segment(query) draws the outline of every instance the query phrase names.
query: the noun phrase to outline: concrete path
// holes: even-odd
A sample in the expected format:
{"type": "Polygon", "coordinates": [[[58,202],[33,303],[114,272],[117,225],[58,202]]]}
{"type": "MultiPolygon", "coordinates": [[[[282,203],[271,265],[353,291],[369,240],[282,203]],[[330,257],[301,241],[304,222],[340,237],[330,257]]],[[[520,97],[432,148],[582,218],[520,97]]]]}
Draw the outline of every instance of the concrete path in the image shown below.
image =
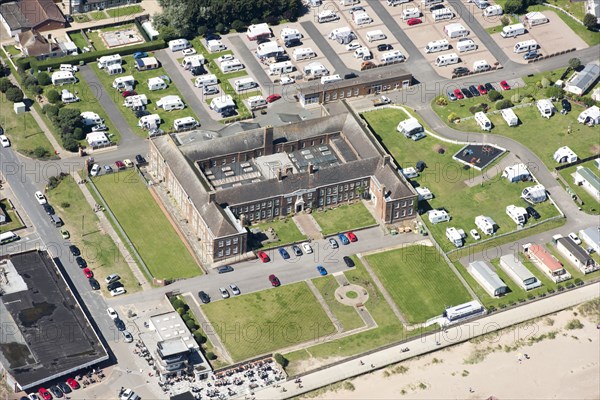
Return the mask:
{"type": "MultiPolygon", "coordinates": [[[[322,54],[326,55],[327,59],[334,68],[336,74],[338,74],[343,77],[346,74],[350,73],[352,70],[347,67],[336,52],[317,28],[312,21],[302,21],[300,24],[307,34],[314,42],[320,50],[322,54]]],[[[332,76],[334,73],[331,72],[332,76]]]]}
{"type": "Polygon", "coordinates": [[[413,357],[421,355],[463,342],[490,332],[496,331],[538,317],[550,314],[598,297],[600,290],[600,283],[595,283],[554,296],[545,298],[504,312],[495,313],[478,320],[449,328],[446,333],[440,332],[416,338],[410,341],[363,356],[339,363],[330,367],[302,375],[302,388],[293,382],[293,377],[279,388],[274,387],[266,388],[255,393],[256,399],[282,399],[293,398],[333,383],[364,374],[413,357]],[[409,348],[410,352],[400,352],[405,347],[409,348]]]}
{"type": "Polygon", "coordinates": [[[344,331],[344,329],[342,325],[333,313],[322,295],[311,280],[306,280],[305,282],[331,321],[336,329],[337,333],[340,333],[344,331]]]}
{"type": "MultiPolygon", "coordinates": [[[[361,318],[365,324],[365,327],[369,329],[376,328],[378,325],[368,310],[368,303],[363,306],[364,307],[355,308],[361,318]]],[[[337,273],[333,275],[340,286],[341,287],[348,285],[351,285],[344,273],[341,273],[337,273]]]]}
{"type": "Polygon", "coordinates": [[[292,219],[296,224],[301,232],[311,240],[315,240],[323,238],[320,227],[316,221],[311,214],[297,214],[292,217],[292,219]]]}

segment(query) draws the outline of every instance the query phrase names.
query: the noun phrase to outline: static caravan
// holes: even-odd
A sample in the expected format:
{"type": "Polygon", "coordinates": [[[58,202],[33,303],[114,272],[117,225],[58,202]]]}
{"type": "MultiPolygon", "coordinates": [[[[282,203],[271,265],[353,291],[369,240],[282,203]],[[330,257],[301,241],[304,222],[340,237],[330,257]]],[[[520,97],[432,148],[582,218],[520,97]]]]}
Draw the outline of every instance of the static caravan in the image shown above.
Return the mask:
{"type": "Polygon", "coordinates": [[[115,54],[115,55],[104,56],[97,59],[98,67],[98,68],[102,69],[105,68],[110,65],[117,64],[121,65],[122,63],[122,59],[120,55],[119,54],[115,54]]]}
{"type": "Polygon", "coordinates": [[[339,74],[335,74],[335,75],[321,77],[321,84],[326,85],[324,84],[329,84],[341,81],[343,80],[339,74]]]}
{"type": "Polygon", "coordinates": [[[145,116],[144,116],[139,119],[138,124],[139,127],[145,129],[151,129],[155,128],[159,125],[161,120],[159,115],[157,114],[153,114],[145,116]]]}
{"type": "Polygon", "coordinates": [[[276,63],[269,65],[269,75],[278,75],[285,74],[293,72],[295,68],[293,64],[289,61],[285,61],[277,63],[276,63]]]}
{"type": "Polygon", "coordinates": [[[105,132],[92,132],[86,135],[86,140],[90,147],[94,148],[102,146],[108,145],[112,142],[108,139],[105,132]]]}
{"type": "Polygon", "coordinates": [[[97,113],[89,111],[85,111],[80,114],[83,125],[90,126],[98,125],[104,123],[104,121],[97,113]]]}
{"type": "Polygon", "coordinates": [[[315,52],[310,48],[298,48],[293,51],[293,55],[292,55],[295,61],[299,61],[313,58],[317,56],[315,52]]]}
{"type": "Polygon", "coordinates": [[[406,3],[407,3],[411,0],[387,0],[388,7],[389,6],[395,6],[400,5],[406,3]]]}
{"type": "Polygon", "coordinates": [[[419,9],[417,8],[409,8],[404,10],[403,9],[402,18],[404,21],[408,20],[412,18],[419,18],[421,15],[421,13],[419,9]]]}
{"type": "Polygon", "coordinates": [[[433,5],[442,3],[444,1],[442,0],[422,0],[421,4],[425,7],[429,7],[433,5]]]}
{"type": "Polygon", "coordinates": [[[432,210],[428,212],[428,218],[431,224],[436,224],[441,222],[445,222],[450,221],[451,218],[449,214],[444,210],[432,210]]]}
{"type": "Polygon", "coordinates": [[[485,113],[481,112],[476,112],[478,113],[475,113],[474,117],[476,121],[483,131],[490,131],[492,128],[492,124],[488,117],[487,117],[485,113]]]}
{"type": "Polygon", "coordinates": [[[163,79],[158,77],[151,77],[153,78],[149,78],[148,83],[147,81],[148,89],[152,91],[166,89],[167,85],[163,79]]]}
{"type": "Polygon", "coordinates": [[[320,23],[324,23],[338,20],[341,18],[340,17],[335,11],[331,10],[326,10],[321,12],[320,12],[317,17],[318,22],[320,23]]]}
{"type": "Polygon", "coordinates": [[[371,43],[371,42],[380,40],[384,40],[388,38],[387,37],[381,30],[376,30],[372,31],[367,31],[366,36],[367,41],[371,43]]]}
{"type": "Polygon", "coordinates": [[[508,288],[495,271],[485,261],[475,261],[470,263],[469,264],[468,271],[475,279],[486,291],[491,297],[498,297],[508,293],[508,288]]]}
{"type": "Polygon", "coordinates": [[[362,25],[369,24],[373,22],[373,19],[365,12],[356,12],[352,14],[353,20],[356,25],[362,25]]]}
{"type": "Polygon", "coordinates": [[[517,255],[509,254],[500,257],[500,267],[508,274],[511,279],[525,290],[530,290],[541,286],[542,284],[519,260],[517,255]]]}
{"type": "Polygon", "coordinates": [[[499,5],[493,5],[486,7],[483,12],[483,16],[488,17],[492,16],[503,15],[503,10],[501,6],[499,5]]]}
{"type": "Polygon", "coordinates": [[[495,231],[495,229],[497,225],[493,219],[487,216],[482,215],[478,215],[480,216],[475,217],[475,224],[480,231],[487,235],[493,235],[495,231]]]}
{"type": "Polygon", "coordinates": [[[440,9],[434,10],[432,12],[432,17],[433,15],[434,22],[438,22],[451,19],[455,16],[454,15],[453,11],[449,8],[444,8],[440,9]]]}
{"type": "Polygon", "coordinates": [[[447,50],[451,47],[447,39],[442,39],[440,40],[432,41],[428,43],[424,49],[426,53],[433,53],[447,50]]]}
{"type": "Polygon", "coordinates": [[[449,24],[444,27],[444,31],[448,36],[450,38],[454,38],[467,37],[469,34],[469,32],[462,24],[458,23],[452,23],[454,24],[449,24]]]}
{"type": "Polygon", "coordinates": [[[168,42],[168,46],[171,51],[174,52],[180,51],[188,48],[192,46],[191,45],[190,42],[186,39],[175,39],[168,42]]]}
{"type": "Polygon", "coordinates": [[[456,45],[457,50],[461,53],[463,53],[469,51],[476,50],[478,47],[475,43],[473,39],[467,38],[462,38],[464,39],[459,39],[456,45]]]}
{"type": "Polygon", "coordinates": [[[254,41],[261,38],[270,38],[272,33],[267,23],[262,23],[258,24],[255,24],[248,26],[246,35],[249,40],[254,41]]]}
{"type": "Polygon", "coordinates": [[[529,13],[528,13],[524,16],[524,20],[528,27],[531,27],[550,22],[549,21],[549,20],[543,13],[539,12],[531,12],[529,13]]]}
{"type": "Polygon", "coordinates": [[[412,117],[405,120],[399,122],[397,126],[397,131],[402,134],[406,137],[409,138],[414,135],[420,133],[425,132],[423,127],[416,118],[412,117]]]}
{"type": "Polygon", "coordinates": [[[227,49],[225,45],[219,40],[209,40],[207,43],[207,50],[212,53],[223,51],[227,49]]]}
{"type": "Polygon", "coordinates": [[[418,195],[418,200],[420,201],[433,199],[433,193],[426,187],[421,187],[423,186],[415,188],[415,189],[418,195]]]}
{"type": "Polygon", "coordinates": [[[554,109],[554,107],[552,103],[549,99],[542,99],[536,102],[536,106],[538,109],[542,117],[550,119],[549,118],[553,115],[554,109]]]}
{"type": "Polygon", "coordinates": [[[316,62],[312,62],[305,66],[303,71],[305,75],[316,78],[324,76],[329,75],[329,71],[328,70],[322,63],[316,62]]]}
{"type": "Polygon", "coordinates": [[[197,54],[195,55],[187,56],[182,60],[181,65],[183,68],[187,70],[192,68],[193,67],[201,65],[205,63],[205,59],[203,55],[197,54]]]}
{"type": "Polygon", "coordinates": [[[509,127],[517,126],[519,122],[519,120],[517,116],[511,108],[509,108],[501,110],[501,114],[504,120],[505,120],[509,127]]]}
{"type": "Polygon", "coordinates": [[[506,213],[516,224],[521,226],[525,224],[527,220],[527,216],[528,214],[525,208],[521,207],[518,207],[514,205],[510,205],[506,207],[506,213]]]}
{"type": "Polygon", "coordinates": [[[120,74],[124,72],[124,70],[121,64],[113,64],[106,67],[106,72],[107,70],[108,75],[115,75],[120,74]]]}
{"type": "Polygon", "coordinates": [[[201,88],[208,86],[215,85],[219,82],[216,75],[212,74],[211,74],[206,75],[197,77],[195,81],[194,82],[194,86],[201,88]]]}
{"type": "Polygon", "coordinates": [[[180,110],[185,108],[185,105],[179,96],[175,95],[169,95],[164,97],[163,97],[156,102],[157,107],[162,108],[166,111],[180,110]]]}
{"type": "Polygon", "coordinates": [[[487,71],[491,69],[491,67],[487,61],[485,60],[478,60],[473,62],[473,71],[476,72],[482,72],[487,71]]]}
{"type": "Polygon", "coordinates": [[[241,61],[237,59],[235,59],[231,60],[223,61],[220,65],[220,67],[223,73],[227,73],[232,72],[243,70],[245,67],[241,62],[241,61]]]}
{"type": "Polygon", "coordinates": [[[126,76],[122,77],[119,77],[115,78],[111,86],[115,89],[124,89],[133,88],[135,84],[135,78],[132,76],[126,76]]]}
{"type": "Polygon", "coordinates": [[[522,53],[537,50],[538,46],[538,44],[535,40],[531,39],[532,40],[528,40],[516,43],[514,46],[513,52],[516,53],[522,53]]]}
{"type": "Polygon", "coordinates": [[[174,130],[180,132],[178,131],[183,131],[193,129],[199,126],[199,124],[195,118],[191,117],[185,117],[177,119],[174,122],[174,130]]]}
{"type": "Polygon", "coordinates": [[[302,35],[299,30],[292,28],[284,28],[281,30],[280,37],[283,42],[285,42],[291,40],[298,40],[302,39],[302,35]]]}
{"type": "Polygon", "coordinates": [[[275,57],[281,55],[285,52],[283,48],[273,41],[268,42],[259,44],[257,47],[256,54],[258,58],[262,58],[275,57]]]}
{"type": "Polygon", "coordinates": [[[464,243],[464,239],[466,235],[462,229],[457,229],[454,227],[448,227],[446,230],[446,236],[449,241],[455,245],[455,247],[462,247],[464,243]]]}
{"type": "Polygon", "coordinates": [[[415,168],[413,167],[409,167],[401,169],[399,171],[405,178],[410,179],[415,178],[419,176],[419,174],[415,168]]]}
{"type": "Polygon", "coordinates": [[[258,86],[258,85],[254,80],[253,78],[249,77],[245,78],[243,78],[235,80],[234,83],[234,87],[237,92],[252,89],[258,86]]]}
{"type": "Polygon", "coordinates": [[[515,24],[506,26],[502,29],[501,36],[504,38],[508,38],[515,37],[519,35],[525,34],[525,28],[523,24],[522,23],[519,23],[515,24]]]}
{"type": "Polygon", "coordinates": [[[75,83],[79,80],[74,76],[72,72],[64,71],[57,71],[52,73],[51,80],[53,85],[58,86],[75,83]]]}
{"type": "Polygon", "coordinates": [[[396,50],[391,50],[393,51],[388,51],[381,54],[380,58],[380,62],[383,64],[387,64],[401,62],[405,61],[405,57],[400,51],[396,50]]]}
{"type": "Polygon", "coordinates": [[[437,57],[435,62],[438,67],[443,66],[455,64],[459,62],[460,60],[459,56],[455,53],[449,53],[451,54],[447,54],[441,55],[437,57]]]}
{"type": "Polygon", "coordinates": [[[247,106],[251,111],[267,107],[267,103],[265,99],[261,96],[253,96],[246,99],[247,106]]]}

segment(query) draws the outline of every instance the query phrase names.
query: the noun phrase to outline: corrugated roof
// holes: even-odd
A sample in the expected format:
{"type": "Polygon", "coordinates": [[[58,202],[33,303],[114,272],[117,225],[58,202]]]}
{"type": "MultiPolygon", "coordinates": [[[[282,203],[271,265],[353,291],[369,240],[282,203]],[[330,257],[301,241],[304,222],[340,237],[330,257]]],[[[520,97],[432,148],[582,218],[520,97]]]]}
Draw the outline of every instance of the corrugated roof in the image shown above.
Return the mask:
{"type": "Polygon", "coordinates": [[[478,272],[481,278],[485,280],[495,291],[500,288],[507,286],[494,271],[483,261],[478,261],[470,262],[469,268],[478,272]]]}
{"type": "Polygon", "coordinates": [[[596,190],[600,192],[600,178],[592,172],[589,168],[585,167],[581,167],[576,170],[577,175],[578,174],[584,179],[596,190]]]}
{"type": "Polygon", "coordinates": [[[583,265],[587,265],[591,262],[593,265],[593,260],[591,256],[580,246],[575,243],[571,238],[567,237],[562,237],[557,240],[557,243],[560,243],[564,247],[580,261],[583,265]]]}
{"type": "Polygon", "coordinates": [[[27,18],[22,12],[18,3],[16,2],[10,2],[8,3],[0,4],[0,14],[4,20],[11,30],[20,30],[27,29],[31,28],[31,24],[27,18]]]}

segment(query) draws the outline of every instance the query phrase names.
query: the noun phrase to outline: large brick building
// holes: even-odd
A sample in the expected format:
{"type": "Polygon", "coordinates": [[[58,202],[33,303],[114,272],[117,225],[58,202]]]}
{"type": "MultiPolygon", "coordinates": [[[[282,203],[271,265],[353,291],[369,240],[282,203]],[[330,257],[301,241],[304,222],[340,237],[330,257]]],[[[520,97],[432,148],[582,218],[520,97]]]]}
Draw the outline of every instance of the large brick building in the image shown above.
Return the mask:
{"type": "Polygon", "coordinates": [[[247,231],[244,227],[249,223],[289,216],[308,210],[317,210],[364,199],[372,201],[380,221],[390,224],[414,217],[416,213],[417,195],[413,188],[399,173],[391,158],[352,114],[341,114],[281,126],[252,129],[232,136],[180,145],[171,136],[164,136],[151,140],[148,171],[155,180],[165,187],[202,245],[205,262],[210,263],[241,255],[246,252],[247,231]]]}

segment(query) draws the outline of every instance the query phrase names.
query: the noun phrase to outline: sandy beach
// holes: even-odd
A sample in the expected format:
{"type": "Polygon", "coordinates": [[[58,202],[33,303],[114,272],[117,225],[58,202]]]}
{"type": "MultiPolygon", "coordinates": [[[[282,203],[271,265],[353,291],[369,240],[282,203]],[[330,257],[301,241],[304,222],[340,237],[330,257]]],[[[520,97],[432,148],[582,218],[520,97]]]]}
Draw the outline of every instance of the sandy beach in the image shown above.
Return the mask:
{"type": "Polygon", "coordinates": [[[584,317],[578,308],[574,308],[482,338],[475,340],[389,367],[318,392],[317,398],[330,399],[486,399],[491,396],[501,399],[600,399],[600,331],[596,325],[598,317],[584,317]]]}

